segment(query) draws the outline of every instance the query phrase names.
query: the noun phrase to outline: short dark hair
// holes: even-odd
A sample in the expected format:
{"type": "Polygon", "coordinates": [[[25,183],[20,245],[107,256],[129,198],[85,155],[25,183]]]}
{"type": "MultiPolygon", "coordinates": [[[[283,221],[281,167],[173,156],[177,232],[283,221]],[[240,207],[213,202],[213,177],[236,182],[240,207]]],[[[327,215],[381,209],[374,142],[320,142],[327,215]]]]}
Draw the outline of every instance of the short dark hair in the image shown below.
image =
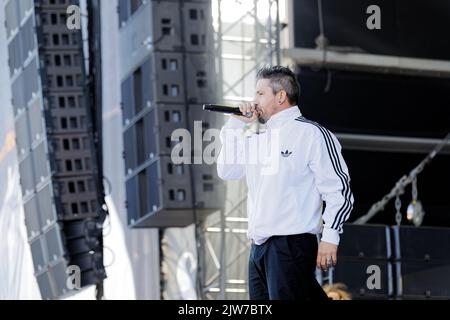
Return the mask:
{"type": "Polygon", "coordinates": [[[300,93],[300,87],[295,75],[293,71],[286,67],[280,66],[265,66],[258,70],[256,78],[258,80],[262,79],[266,79],[270,80],[270,86],[275,94],[282,90],[286,91],[287,96],[290,104],[294,105],[298,104],[300,93]]]}

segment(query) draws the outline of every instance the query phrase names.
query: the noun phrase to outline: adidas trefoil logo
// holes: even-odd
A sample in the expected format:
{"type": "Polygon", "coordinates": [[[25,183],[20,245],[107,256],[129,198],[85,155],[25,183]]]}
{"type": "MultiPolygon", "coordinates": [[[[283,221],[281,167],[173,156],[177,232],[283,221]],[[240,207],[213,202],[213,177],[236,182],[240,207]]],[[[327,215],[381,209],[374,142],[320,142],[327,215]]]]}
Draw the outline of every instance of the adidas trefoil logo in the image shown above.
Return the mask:
{"type": "Polygon", "coordinates": [[[281,151],[281,155],[284,157],[288,157],[293,153],[288,151],[288,150],[284,151],[281,151]]]}

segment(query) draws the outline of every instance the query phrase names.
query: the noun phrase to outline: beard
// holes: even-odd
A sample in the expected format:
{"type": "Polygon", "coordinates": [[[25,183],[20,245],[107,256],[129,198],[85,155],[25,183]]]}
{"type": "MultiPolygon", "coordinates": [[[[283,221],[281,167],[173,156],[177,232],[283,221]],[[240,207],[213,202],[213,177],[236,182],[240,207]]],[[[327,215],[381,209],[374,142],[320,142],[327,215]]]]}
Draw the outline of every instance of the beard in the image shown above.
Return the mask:
{"type": "Polygon", "coordinates": [[[261,124],[265,124],[267,121],[267,119],[265,118],[263,113],[261,111],[263,110],[259,110],[259,115],[257,119],[257,121],[261,124]]]}
{"type": "Polygon", "coordinates": [[[267,122],[264,118],[260,117],[259,116],[258,121],[260,124],[265,124],[267,122]]]}

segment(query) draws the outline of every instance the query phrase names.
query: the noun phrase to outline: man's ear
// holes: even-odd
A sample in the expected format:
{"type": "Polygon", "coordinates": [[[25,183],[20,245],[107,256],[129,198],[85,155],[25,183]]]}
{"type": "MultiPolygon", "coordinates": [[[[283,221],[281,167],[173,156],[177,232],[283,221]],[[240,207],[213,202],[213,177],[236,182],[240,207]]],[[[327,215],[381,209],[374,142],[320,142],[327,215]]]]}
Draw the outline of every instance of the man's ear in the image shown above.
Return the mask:
{"type": "Polygon", "coordinates": [[[279,105],[283,104],[287,98],[287,96],[286,91],[282,90],[280,90],[277,94],[277,100],[279,105]]]}

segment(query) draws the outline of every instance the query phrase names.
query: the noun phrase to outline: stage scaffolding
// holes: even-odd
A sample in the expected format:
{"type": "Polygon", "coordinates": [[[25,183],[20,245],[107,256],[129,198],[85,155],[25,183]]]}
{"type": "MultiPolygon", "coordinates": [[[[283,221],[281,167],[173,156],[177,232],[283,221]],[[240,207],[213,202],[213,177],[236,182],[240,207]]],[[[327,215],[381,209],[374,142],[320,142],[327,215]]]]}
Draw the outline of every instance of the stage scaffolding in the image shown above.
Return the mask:
{"type": "MultiPolygon", "coordinates": [[[[224,103],[235,104],[244,101],[253,101],[256,71],[259,67],[269,64],[280,64],[281,59],[280,44],[280,0],[250,0],[246,1],[232,0],[213,0],[213,19],[215,34],[216,64],[219,82],[218,87],[219,95],[224,103]]],[[[206,220],[201,222],[201,239],[197,239],[197,247],[203,258],[199,260],[203,265],[200,269],[201,289],[200,298],[207,299],[247,299],[247,266],[250,243],[246,236],[247,229],[246,196],[247,191],[245,181],[227,181],[227,190],[226,199],[223,210],[209,216],[206,220]]]]}

